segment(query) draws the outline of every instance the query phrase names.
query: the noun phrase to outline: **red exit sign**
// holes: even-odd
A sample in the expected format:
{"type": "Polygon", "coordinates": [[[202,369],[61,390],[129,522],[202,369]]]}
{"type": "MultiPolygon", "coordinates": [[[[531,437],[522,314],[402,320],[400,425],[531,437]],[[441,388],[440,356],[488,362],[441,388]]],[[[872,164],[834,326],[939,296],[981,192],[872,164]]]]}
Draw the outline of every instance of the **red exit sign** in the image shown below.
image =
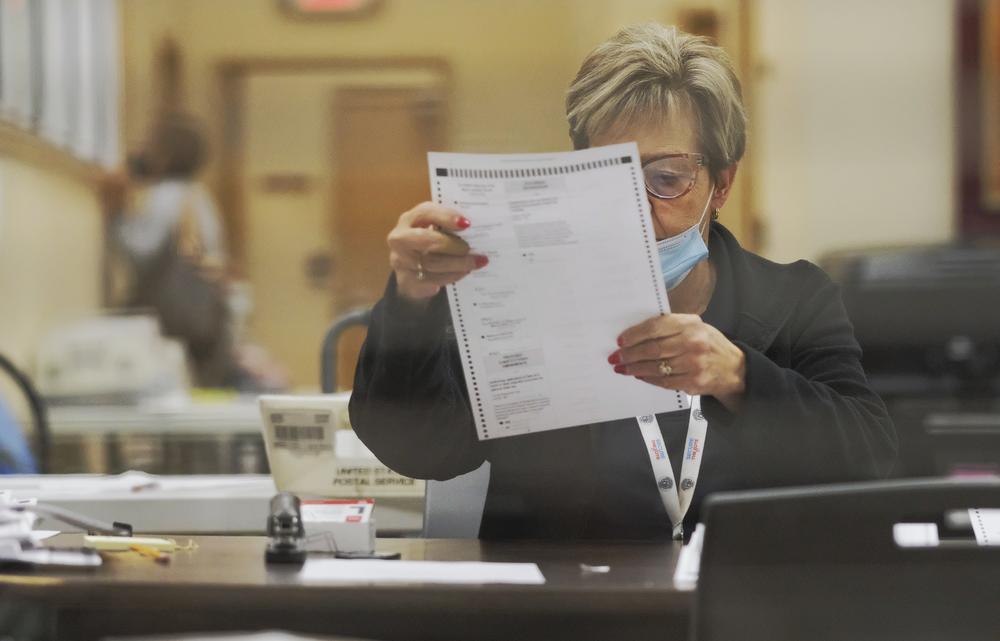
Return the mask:
{"type": "Polygon", "coordinates": [[[286,9],[299,16],[335,17],[342,16],[351,16],[370,11],[380,0],[283,0],[282,4],[286,9]]]}

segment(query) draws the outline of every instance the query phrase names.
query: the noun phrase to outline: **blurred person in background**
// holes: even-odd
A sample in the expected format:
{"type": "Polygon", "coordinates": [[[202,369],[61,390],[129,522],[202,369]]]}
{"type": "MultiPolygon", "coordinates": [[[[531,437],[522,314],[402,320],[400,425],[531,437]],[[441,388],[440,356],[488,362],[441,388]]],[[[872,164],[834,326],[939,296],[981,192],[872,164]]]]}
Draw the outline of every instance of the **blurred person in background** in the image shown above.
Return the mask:
{"type": "Polygon", "coordinates": [[[33,474],[38,472],[37,467],[29,445],[20,427],[9,410],[5,406],[2,400],[0,400],[0,474],[33,474]]]}
{"type": "Polygon", "coordinates": [[[717,219],[729,195],[745,147],[747,123],[739,82],[726,53],[705,39],[653,24],[624,29],[588,55],[569,89],[565,107],[575,148],[637,141],[671,311],[608,337],[608,367],[640,384],[681,390],[700,400],[701,411],[671,412],[641,419],[660,428],[651,439],[637,418],[478,442],[444,287],[489,264],[454,233],[475,225],[459,211],[426,202],[402,214],[388,237],[392,273],[384,297],[376,306],[358,366],[350,406],[351,424],[368,447],[389,467],[412,477],[445,480],[491,462],[491,478],[479,536],[486,538],[641,539],[676,538],[692,531],[705,496],[716,491],[882,478],[888,474],[896,454],[896,434],[883,402],[870,388],[860,362],[861,352],[834,283],[817,267],[803,260],[782,266],[746,251],[717,219]],[[684,453],[697,423],[706,429],[699,471],[684,453]],[[664,476],[654,472],[654,447],[662,435],[671,469],[664,476]]]}
{"type": "Polygon", "coordinates": [[[227,330],[228,319],[225,281],[226,259],[221,221],[213,200],[197,178],[207,159],[206,142],[198,124],[192,117],[170,112],[156,122],[142,150],[129,157],[127,172],[110,175],[104,180],[102,192],[105,208],[111,218],[112,236],[129,260],[133,278],[127,306],[155,310],[165,335],[183,341],[193,366],[197,385],[220,386],[230,383],[233,373],[232,345],[227,330]]]}
{"type": "Polygon", "coordinates": [[[212,196],[198,178],[208,158],[207,144],[199,122],[190,116],[177,112],[164,114],[155,124],[141,151],[130,156],[127,171],[110,174],[103,179],[101,194],[111,223],[112,237],[128,259],[133,277],[126,306],[156,310],[164,335],[183,341],[193,367],[196,384],[203,387],[234,387],[251,390],[284,388],[286,377],[252,346],[243,351],[236,349],[230,291],[230,279],[222,222],[212,196]]]}

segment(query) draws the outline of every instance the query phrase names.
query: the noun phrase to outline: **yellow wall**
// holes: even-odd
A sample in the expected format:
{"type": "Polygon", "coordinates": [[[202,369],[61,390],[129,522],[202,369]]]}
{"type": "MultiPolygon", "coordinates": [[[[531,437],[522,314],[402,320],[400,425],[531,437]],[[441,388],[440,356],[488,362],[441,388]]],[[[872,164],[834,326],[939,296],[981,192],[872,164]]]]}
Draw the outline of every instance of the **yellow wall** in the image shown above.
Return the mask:
{"type": "Polygon", "coordinates": [[[156,39],[171,33],[182,46],[186,69],[186,94],[190,109],[212,121],[213,131],[219,132],[222,118],[216,65],[220,60],[250,58],[302,59],[307,58],[411,56],[442,58],[454,69],[450,148],[463,151],[534,151],[568,149],[569,145],[563,107],[564,93],[585,53],[625,24],[648,20],[669,21],[680,3],[656,0],[389,0],[371,18],[339,21],[305,21],[287,18],[274,0],[126,0],[122,3],[126,59],[126,121],[129,141],[140,140],[151,107],[149,66],[156,39]]]}
{"type": "Polygon", "coordinates": [[[841,0],[837,2],[790,2],[786,0],[756,0],[761,77],[757,81],[758,115],[754,129],[759,171],[759,206],[766,228],[763,251],[776,260],[817,259],[830,252],[861,247],[944,242],[955,236],[955,176],[953,3],[949,2],[913,2],[909,0],[841,0]]]}
{"type": "Polygon", "coordinates": [[[39,163],[12,158],[0,151],[0,310],[0,350],[25,369],[31,371],[39,338],[55,325],[93,313],[100,307],[101,291],[102,218],[90,181],[72,173],[46,167],[39,163]]]}
{"type": "Polygon", "coordinates": [[[122,70],[121,86],[122,96],[122,137],[125,147],[130,150],[138,146],[143,139],[153,111],[159,97],[154,94],[152,78],[154,59],[165,38],[177,35],[180,31],[178,20],[178,10],[182,3],[171,0],[119,0],[122,70]]]}
{"type": "Polygon", "coordinates": [[[750,10],[755,50],[752,73],[742,79],[756,93],[749,148],[756,160],[755,205],[767,229],[760,249],[774,258],[818,257],[831,250],[870,244],[940,241],[952,237],[954,213],[952,3],[899,0],[802,3],[790,0],[705,0],[698,2],[643,0],[386,0],[374,17],[359,20],[306,22],[285,17],[273,0],[124,0],[128,139],[138,139],[150,104],[148,54],[158,36],[172,32],[185,48],[190,106],[219,128],[221,120],[215,62],[243,57],[439,56],[452,64],[455,74],[450,148],[468,151],[544,150],[568,147],[562,108],[564,90],[584,53],[622,25],[643,20],[671,21],[682,8],[711,6],[722,11],[722,43],[737,59],[742,54],[734,17],[736,9],[750,10]],[[849,195],[840,186],[853,185],[849,195]]]}

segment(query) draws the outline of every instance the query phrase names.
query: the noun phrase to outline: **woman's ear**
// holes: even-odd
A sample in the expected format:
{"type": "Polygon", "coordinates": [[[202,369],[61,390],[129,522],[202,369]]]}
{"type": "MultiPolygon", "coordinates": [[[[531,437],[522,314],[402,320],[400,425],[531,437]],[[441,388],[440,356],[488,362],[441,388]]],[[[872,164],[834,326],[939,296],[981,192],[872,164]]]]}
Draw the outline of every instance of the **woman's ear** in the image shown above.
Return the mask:
{"type": "Polygon", "coordinates": [[[721,209],[728,199],[738,168],[738,162],[727,167],[720,172],[718,181],[715,186],[715,190],[711,206],[712,209],[721,209]]]}

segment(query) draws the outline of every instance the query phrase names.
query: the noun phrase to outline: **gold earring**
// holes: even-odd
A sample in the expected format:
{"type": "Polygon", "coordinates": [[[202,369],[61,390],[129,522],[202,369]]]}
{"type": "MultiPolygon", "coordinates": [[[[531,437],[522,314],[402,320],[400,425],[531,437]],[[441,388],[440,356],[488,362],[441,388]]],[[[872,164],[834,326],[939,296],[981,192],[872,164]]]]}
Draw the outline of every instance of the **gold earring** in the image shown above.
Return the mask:
{"type": "Polygon", "coordinates": [[[712,210],[712,212],[711,216],[712,220],[718,220],[719,218],[719,210],[720,209],[716,208],[712,210]]]}

